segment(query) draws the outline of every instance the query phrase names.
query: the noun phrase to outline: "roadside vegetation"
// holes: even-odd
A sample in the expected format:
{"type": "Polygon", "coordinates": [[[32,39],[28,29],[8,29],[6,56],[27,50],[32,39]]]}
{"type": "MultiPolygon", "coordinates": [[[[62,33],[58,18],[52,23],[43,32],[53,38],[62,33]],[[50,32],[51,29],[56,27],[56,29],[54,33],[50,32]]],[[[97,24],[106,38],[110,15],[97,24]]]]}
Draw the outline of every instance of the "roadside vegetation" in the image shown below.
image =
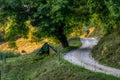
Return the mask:
{"type": "Polygon", "coordinates": [[[62,80],[60,79],[65,80],[119,80],[120,78],[118,78],[111,76],[100,73],[95,73],[85,69],[72,64],[66,61],[61,58],[59,62],[58,55],[54,54],[50,54],[49,56],[47,55],[38,56],[32,55],[26,57],[14,59],[16,61],[12,63],[8,63],[6,64],[4,74],[2,74],[2,79],[5,80],[47,80],[45,79],[50,80],[62,80]]]}
{"type": "Polygon", "coordinates": [[[101,63],[108,66],[114,67],[120,69],[120,35],[117,33],[113,33],[111,34],[100,39],[100,40],[97,46],[96,45],[92,52],[93,53],[93,57],[101,63]]]}

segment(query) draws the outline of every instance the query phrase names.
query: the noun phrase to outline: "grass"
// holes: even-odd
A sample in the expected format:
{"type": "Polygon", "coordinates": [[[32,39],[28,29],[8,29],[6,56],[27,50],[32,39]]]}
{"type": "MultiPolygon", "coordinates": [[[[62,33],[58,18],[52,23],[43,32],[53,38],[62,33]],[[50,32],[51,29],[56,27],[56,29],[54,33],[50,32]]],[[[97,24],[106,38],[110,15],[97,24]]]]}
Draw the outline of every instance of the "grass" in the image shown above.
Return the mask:
{"type": "Polygon", "coordinates": [[[38,56],[32,55],[26,58],[20,59],[22,60],[17,60],[16,63],[9,64],[11,63],[6,64],[5,71],[3,75],[2,76],[3,80],[120,80],[120,78],[118,78],[111,76],[100,73],[95,73],[85,69],[81,67],[79,67],[68,62],[63,59],[61,59],[59,63],[58,58],[56,54],[52,54],[49,56],[45,55],[41,56],[38,56]]]}
{"type": "Polygon", "coordinates": [[[93,57],[101,63],[108,66],[114,67],[120,69],[120,37],[118,33],[113,33],[109,35],[102,38],[99,42],[97,46],[96,45],[92,52],[93,53],[93,57]]]}
{"type": "MultiPolygon", "coordinates": [[[[61,58],[59,62],[58,55],[54,53],[52,53],[48,56],[49,55],[44,55],[38,56],[33,54],[25,56],[20,56],[22,57],[8,59],[6,64],[5,67],[4,73],[2,73],[2,80],[120,80],[120,78],[119,78],[112,76],[101,73],[95,73],[91,71],[85,69],[76,65],[74,65],[68,62],[61,58]]],[[[75,48],[79,47],[80,44],[81,45],[79,41],[79,38],[78,40],[77,38],[78,44],[76,42],[75,44],[76,40],[76,39],[71,39],[69,42],[72,47],[67,48],[62,50],[62,53],[64,53],[71,50],[71,49],[75,49],[75,48]],[[77,46],[75,45],[77,44],[77,46]]]]}

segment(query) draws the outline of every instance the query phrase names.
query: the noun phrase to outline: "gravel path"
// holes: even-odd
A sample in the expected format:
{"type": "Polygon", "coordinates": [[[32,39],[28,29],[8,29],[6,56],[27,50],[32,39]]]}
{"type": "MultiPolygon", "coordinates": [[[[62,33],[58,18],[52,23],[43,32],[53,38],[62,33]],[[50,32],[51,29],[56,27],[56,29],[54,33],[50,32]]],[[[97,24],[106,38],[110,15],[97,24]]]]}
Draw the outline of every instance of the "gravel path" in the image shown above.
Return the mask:
{"type": "Polygon", "coordinates": [[[93,38],[85,38],[83,39],[84,38],[81,39],[82,45],[80,48],[69,52],[64,55],[63,54],[64,59],[74,64],[76,64],[92,71],[96,72],[100,72],[115,76],[120,77],[120,70],[118,69],[113,68],[106,66],[100,64],[92,58],[91,54],[91,50],[97,43],[98,42],[97,39],[93,38]]]}

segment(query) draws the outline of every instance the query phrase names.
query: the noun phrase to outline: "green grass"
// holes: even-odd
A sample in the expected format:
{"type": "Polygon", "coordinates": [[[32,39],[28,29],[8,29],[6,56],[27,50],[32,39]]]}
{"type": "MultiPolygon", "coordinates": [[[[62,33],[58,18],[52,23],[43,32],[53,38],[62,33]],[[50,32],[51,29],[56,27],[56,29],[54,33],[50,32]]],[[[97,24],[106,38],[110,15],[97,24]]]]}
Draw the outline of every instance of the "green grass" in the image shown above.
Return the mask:
{"type": "Polygon", "coordinates": [[[75,37],[68,40],[69,41],[69,45],[73,47],[80,47],[82,45],[80,41],[80,38],[79,37],[75,37]]]}
{"type": "MultiPolygon", "coordinates": [[[[54,53],[50,54],[49,56],[47,55],[38,56],[33,54],[25,56],[23,56],[16,58],[12,58],[8,59],[6,64],[5,67],[4,73],[2,73],[2,80],[120,80],[120,78],[117,78],[113,76],[108,75],[101,73],[95,73],[91,71],[85,69],[76,65],[74,65],[68,62],[61,58],[59,62],[58,55],[54,53]]],[[[76,45],[74,46],[73,47],[75,39],[74,41],[73,38],[70,43],[72,47],[69,47],[61,51],[63,52],[61,53],[69,51],[78,47],[80,46],[76,45]],[[73,46],[72,44],[73,41],[73,46]]]]}
{"type": "Polygon", "coordinates": [[[93,57],[101,63],[108,66],[114,67],[120,69],[120,34],[116,33],[113,33],[109,35],[102,38],[99,42],[97,46],[96,45],[92,52],[93,53],[93,57]]]}
{"type": "Polygon", "coordinates": [[[19,60],[18,60],[14,63],[11,64],[9,63],[6,64],[5,71],[3,75],[2,76],[3,80],[120,80],[120,78],[118,78],[111,76],[100,73],[95,73],[85,69],[81,67],[79,67],[68,62],[62,59],[59,62],[58,60],[58,56],[56,54],[52,54],[49,56],[45,55],[41,56],[36,56],[32,55],[26,58],[24,57],[23,59],[19,60]]]}

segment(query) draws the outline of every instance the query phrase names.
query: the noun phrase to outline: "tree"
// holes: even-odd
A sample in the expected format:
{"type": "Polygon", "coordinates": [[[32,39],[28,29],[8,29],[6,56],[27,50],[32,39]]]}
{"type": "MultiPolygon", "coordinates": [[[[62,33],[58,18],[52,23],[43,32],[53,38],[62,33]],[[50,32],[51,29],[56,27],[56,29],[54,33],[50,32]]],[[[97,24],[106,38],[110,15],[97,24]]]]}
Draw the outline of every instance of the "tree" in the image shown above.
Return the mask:
{"type": "Polygon", "coordinates": [[[22,37],[24,35],[25,37],[28,33],[28,28],[25,23],[28,19],[29,20],[31,21],[31,25],[36,26],[37,30],[35,33],[35,36],[41,38],[39,37],[46,36],[53,36],[59,40],[62,44],[63,47],[68,47],[68,44],[66,36],[64,33],[64,29],[66,25],[66,19],[65,19],[67,15],[68,15],[70,10],[69,10],[68,6],[70,6],[72,2],[72,0],[71,1],[67,0],[35,0],[37,1],[29,0],[1,0],[0,3],[1,4],[3,4],[0,7],[0,11],[1,22],[2,24],[2,20],[4,25],[6,24],[10,26],[6,27],[9,30],[5,32],[6,38],[11,41],[11,40],[15,40],[16,36],[22,37]],[[11,20],[11,21],[9,20],[10,18],[11,20]],[[12,33],[16,32],[15,33],[15,34],[12,33]],[[11,26],[13,27],[10,27],[11,26]]]}
{"type": "Polygon", "coordinates": [[[67,15],[68,15],[70,11],[68,7],[69,5],[70,7],[70,1],[68,0],[63,0],[65,1],[59,0],[49,0],[51,1],[47,1],[43,3],[43,2],[41,3],[37,10],[38,10],[33,16],[32,21],[32,25],[37,26],[41,26],[39,27],[38,28],[38,34],[36,33],[38,36],[54,36],[61,42],[63,47],[68,47],[68,44],[67,39],[64,33],[64,29],[66,25],[66,19],[65,19],[67,15]]]}
{"type": "Polygon", "coordinates": [[[92,15],[97,14],[99,16],[100,22],[101,20],[104,25],[104,30],[106,35],[111,33],[112,32],[118,30],[120,30],[119,25],[120,27],[120,19],[119,21],[120,17],[120,13],[119,15],[120,11],[120,7],[119,9],[120,5],[120,1],[118,0],[89,0],[88,2],[91,14],[92,15]]]}

